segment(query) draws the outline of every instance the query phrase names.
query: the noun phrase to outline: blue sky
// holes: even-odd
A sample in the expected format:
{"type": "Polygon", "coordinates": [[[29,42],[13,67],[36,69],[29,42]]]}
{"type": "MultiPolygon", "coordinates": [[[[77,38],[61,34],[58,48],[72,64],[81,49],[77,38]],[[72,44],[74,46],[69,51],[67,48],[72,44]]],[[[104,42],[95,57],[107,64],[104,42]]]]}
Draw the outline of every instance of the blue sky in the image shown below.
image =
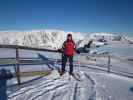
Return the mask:
{"type": "Polygon", "coordinates": [[[133,34],[133,0],[0,0],[0,30],[20,30],[41,29],[59,29],[67,31],[84,32],[111,32],[126,33],[133,34]]]}

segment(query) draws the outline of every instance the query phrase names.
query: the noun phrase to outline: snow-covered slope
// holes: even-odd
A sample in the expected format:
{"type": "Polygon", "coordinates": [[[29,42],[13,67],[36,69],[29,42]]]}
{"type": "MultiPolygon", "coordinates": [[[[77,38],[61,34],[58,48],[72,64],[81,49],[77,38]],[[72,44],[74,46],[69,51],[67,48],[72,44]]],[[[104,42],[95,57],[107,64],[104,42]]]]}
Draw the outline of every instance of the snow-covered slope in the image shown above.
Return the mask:
{"type": "Polygon", "coordinates": [[[103,43],[98,41],[99,39],[103,39],[107,41],[107,42],[114,41],[122,41],[128,43],[133,43],[133,39],[130,38],[126,36],[121,36],[117,34],[109,33],[96,33],[84,34],[77,32],[67,32],[59,30],[45,30],[41,29],[43,30],[39,30],[23,31],[0,31],[0,44],[7,44],[20,45],[29,46],[45,48],[50,48],[55,49],[60,48],[63,42],[66,38],[67,34],[70,33],[73,35],[73,38],[77,45],[77,47],[82,47],[86,44],[91,40],[95,41],[93,43],[94,46],[100,46],[105,44],[103,43]]]}
{"type": "Polygon", "coordinates": [[[104,33],[100,32],[102,33],[94,33],[90,35],[90,38],[98,40],[99,39],[104,38],[104,39],[109,41],[110,39],[110,41],[116,39],[114,38],[118,37],[118,35],[110,33],[104,33]]]}
{"type": "Polygon", "coordinates": [[[133,38],[131,37],[126,36],[122,35],[121,35],[118,33],[110,33],[101,32],[97,33],[91,33],[86,35],[83,40],[79,41],[78,43],[78,47],[82,47],[86,44],[91,40],[93,40],[92,46],[101,46],[105,44],[105,43],[106,42],[108,43],[111,42],[115,41],[124,43],[128,44],[132,44],[133,42],[133,38]],[[104,42],[103,42],[100,41],[102,40],[106,41],[104,42]]]}
{"type": "Polygon", "coordinates": [[[74,39],[76,43],[79,40],[83,39],[83,35],[82,37],[81,33],[68,32],[57,30],[33,30],[31,31],[0,31],[0,44],[8,44],[19,45],[30,46],[41,47],[48,48],[52,48],[56,49],[60,47],[65,39],[66,39],[66,35],[69,33],[71,33],[73,35],[73,39],[74,39]]]}

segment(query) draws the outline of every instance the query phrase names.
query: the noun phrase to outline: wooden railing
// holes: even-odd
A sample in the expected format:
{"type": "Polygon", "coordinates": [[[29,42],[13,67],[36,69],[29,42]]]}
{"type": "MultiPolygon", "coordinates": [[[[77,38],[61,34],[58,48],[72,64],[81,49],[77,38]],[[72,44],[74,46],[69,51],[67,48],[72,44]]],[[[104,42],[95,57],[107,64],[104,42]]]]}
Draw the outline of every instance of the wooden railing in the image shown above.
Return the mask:
{"type": "Polygon", "coordinates": [[[47,49],[34,47],[25,46],[15,45],[0,45],[0,48],[7,48],[20,49],[31,50],[38,51],[42,51],[55,52],[59,52],[57,50],[47,49]]]}
{"type": "Polygon", "coordinates": [[[7,64],[6,63],[15,65],[15,67],[14,68],[17,79],[18,85],[22,84],[21,83],[20,76],[20,63],[21,63],[20,59],[19,50],[23,49],[24,50],[28,50],[39,51],[43,51],[47,52],[45,51],[50,52],[59,52],[56,50],[47,49],[32,47],[25,46],[13,45],[0,45],[0,48],[6,48],[15,49],[15,53],[16,51],[15,55],[16,53],[15,60],[11,60],[13,61],[11,62],[8,61],[3,64],[7,64]]]}
{"type": "MultiPolygon", "coordinates": [[[[90,54],[82,53],[79,55],[85,55],[89,57],[106,57],[107,59],[107,65],[106,63],[107,72],[110,73],[111,71],[111,55],[109,53],[103,54],[90,54]]],[[[91,65],[91,64],[90,63],[90,65],[91,65]]]]}
{"type": "MultiPolygon", "coordinates": [[[[26,46],[12,45],[0,45],[0,48],[6,48],[15,49],[15,59],[10,62],[8,61],[7,61],[3,64],[8,63],[9,64],[13,64],[16,66],[14,67],[17,80],[19,86],[21,84],[20,75],[21,71],[20,73],[20,65],[22,64],[22,60],[20,60],[19,50],[23,49],[24,50],[40,51],[49,52],[56,52],[61,53],[57,51],[59,50],[46,49],[42,48],[30,47],[26,46]]],[[[110,68],[111,58],[109,54],[102,55],[92,54],[86,54],[91,57],[94,56],[96,57],[101,56],[106,56],[108,58],[107,67],[107,72],[110,73],[110,68]]],[[[45,62],[46,61],[42,62],[45,63],[45,62]]],[[[1,60],[0,62],[2,62],[1,60]]]]}

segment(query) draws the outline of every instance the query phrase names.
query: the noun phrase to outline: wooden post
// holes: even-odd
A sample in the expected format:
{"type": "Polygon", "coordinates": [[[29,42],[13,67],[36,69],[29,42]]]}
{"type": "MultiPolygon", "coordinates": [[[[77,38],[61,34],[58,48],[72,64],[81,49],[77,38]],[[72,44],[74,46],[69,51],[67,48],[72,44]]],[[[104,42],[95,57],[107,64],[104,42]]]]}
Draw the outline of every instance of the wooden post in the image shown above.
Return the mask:
{"type": "Polygon", "coordinates": [[[14,68],[15,74],[15,76],[17,72],[16,68],[16,64],[14,64],[14,68]]]}
{"type": "Polygon", "coordinates": [[[19,86],[21,83],[20,78],[20,74],[19,61],[19,49],[20,48],[16,47],[16,75],[18,83],[19,86]]]}
{"type": "Polygon", "coordinates": [[[108,55],[108,73],[110,73],[110,68],[111,58],[109,54],[108,55]]]}

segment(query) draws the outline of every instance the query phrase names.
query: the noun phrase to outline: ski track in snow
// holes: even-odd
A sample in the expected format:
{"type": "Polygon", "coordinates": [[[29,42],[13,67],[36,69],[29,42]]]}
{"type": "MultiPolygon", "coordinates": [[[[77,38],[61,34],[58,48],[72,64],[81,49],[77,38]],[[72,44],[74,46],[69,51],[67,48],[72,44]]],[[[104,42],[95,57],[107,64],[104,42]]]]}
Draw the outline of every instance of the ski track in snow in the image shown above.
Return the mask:
{"type": "Polygon", "coordinates": [[[69,81],[69,77],[68,73],[67,73],[61,77],[59,76],[57,71],[54,71],[50,76],[50,77],[48,76],[47,80],[42,78],[42,81],[38,83],[31,86],[26,87],[22,88],[14,93],[13,93],[8,96],[8,100],[95,100],[95,97],[96,93],[94,88],[95,82],[85,73],[79,73],[79,75],[81,79],[81,81],[78,81],[72,77],[71,78],[69,81]],[[53,78],[51,77],[54,76],[53,78]]]}

